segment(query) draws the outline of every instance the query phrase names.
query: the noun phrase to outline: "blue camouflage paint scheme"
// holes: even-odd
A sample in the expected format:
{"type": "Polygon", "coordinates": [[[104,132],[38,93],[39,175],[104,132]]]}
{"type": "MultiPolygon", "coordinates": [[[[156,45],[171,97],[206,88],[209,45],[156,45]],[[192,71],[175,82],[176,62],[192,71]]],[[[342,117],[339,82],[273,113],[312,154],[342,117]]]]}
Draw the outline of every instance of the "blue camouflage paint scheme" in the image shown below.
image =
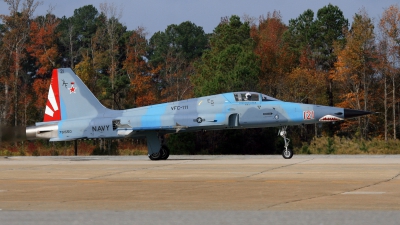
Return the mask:
{"type": "Polygon", "coordinates": [[[43,122],[36,123],[37,129],[45,130],[46,126],[58,124],[57,135],[51,133],[36,134],[35,138],[47,138],[51,141],[60,141],[90,138],[109,138],[148,137],[149,154],[158,152],[162,143],[157,142],[157,135],[169,133],[209,130],[234,129],[261,127],[270,127],[339,121],[345,119],[344,108],[285,102],[260,93],[246,91],[227,93],[142,107],[123,110],[113,110],[105,108],[71,69],[67,68],[58,69],[59,95],[60,99],[61,121],[43,122]],[[71,84],[76,88],[75,93],[71,93],[68,87],[61,84],[71,84]]]}

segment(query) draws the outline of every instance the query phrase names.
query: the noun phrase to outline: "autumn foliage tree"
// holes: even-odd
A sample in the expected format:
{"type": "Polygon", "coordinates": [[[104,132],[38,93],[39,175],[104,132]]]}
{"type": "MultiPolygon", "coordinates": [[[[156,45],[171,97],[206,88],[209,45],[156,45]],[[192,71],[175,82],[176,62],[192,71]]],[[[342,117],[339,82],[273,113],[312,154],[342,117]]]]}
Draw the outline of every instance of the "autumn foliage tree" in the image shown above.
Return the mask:
{"type": "Polygon", "coordinates": [[[154,84],[153,79],[153,75],[158,72],[159,68],[154,68],[149,65],[145,60],[147,45],[144,28],[139,28],[133,32],[129,37],[129,41],[126,45],[127,57],[123,64],[124,66],[123,68],[126,72],[130,80],[130,88],[127,94],[128,103],[130,107],[137,107],[149,105],[155,103],[156,98],[154,84]]]}
{"type": "MultiPolygon", "coordinates": [[[[399,84],[400,74],[400,13],[400,9],[398,5],[393,5],[384,11],[383,15],[379,23],[379,27],[382,33],[383,37],[382,43],[384,46],[382,55],[386,63],[385,69],[383,74],[385,78],[385,95],[384,99],[386,104],[387,98],[386,77],[389,77],[391,81],[392,103],[392,117],[393,139],[397,139],[397,132],[396,128],[398,121],[396,124],[396,103],[400,109],[400,104],[396,97],[396,93],[400,86],[399,84]]],[[[385,117],[387,114],[387,107],[385,103],[385,117]]],[[[386,118],[384,123],[387,124],[386,118]]],[[[387,138],[385,134],[385,139],[387,138]]]]}
{"type": "MultiPolygon", "coordinates": [[[[375,80],[375,66],[377,57],[375,43],[374,26],[371,19],[365,11],[361,11],[360,13],[355,15],[350,31],[346,35],[346,46],[342,49],[337,49],[338,53],[338,59],[335,65],[337,72],[331,77],[336,81],[340,83],[344,91],[340,96],[342,101],[338,106],[345,108],[350,108],[368,111],[372,106],[370,97],[373,90],[371,87],[375,80]]],[[[358,118],[358,132],[361,132],[361,137],[366,138],[368,133],[368,127],[369,121],[367,116],[363,118],[358,118]]],[[[347,122],[342,125],[350,125],[352,122],[347,122]]]]}
{"type": "Polygon", "coordinates": [[[37,74],[40,75],[45,75],[50,73],[52,69],[56,67],[56,61],[59,59],[57,41],[60,33],[55,32],[60,20],[51,14],[48,14],[44,17],[39,17],[31,22],[30,37],[30,41],[27,50],[30,54],[30,55],[36,59],[36,66],[38,67],[37,74]]]}
{"type": "Polygon", "coordinates": [[[19,80],[22,75],[22,61],[27,56],[23,53],[26,49],[26,44],[29,40],[30,28],[30,23],[34,11],[39,4],[39,2],[35,2],[35,0],[24,0],[21,7],[21,0],[4,0],[9,5],[10,15],[0,15],[0,17],[4,23],[4,28],[6,31],[2,39],[3,47],[7,49],[8,54],[12,56],[12,62],[7,72],[8,79],[4,80],[6,82],[5,86],[6,90],[10,87],[12,91],[12,96],[8,96],[9,92],[6,92],[6,99],[12,98],[13,103],[11,108],[14,116],[13,121],[16,127],[18,124],[18,110],[19,94],[18,87],[20,84],[19,80]]]}
{"type": "Polygon", "coordinates": [[[288,44],[284,42],[283,35],[287,29],[287,27],[282,21],[280,13],[275,10],[272,14],[268,12],[267,17],[268,18],[260,17],[258,26],[254,24],[251,29],[251,36],[256,43],[256,46],[254,50],[260,61],[260,73],[258,77],[259,83],[260,91],[279,98],[285,95],[286,89],[284,86],[286,82],[286,74],[289,73],[293,66],[295,58],[295,54],[289,50],[288,44]]]}
{"type": "Polygon", "coordinates": [[[29,36],[30,40],[27,44],[27,51],[35,60],[35,64],[37,68],[36,72],[36,76],[33,82],[33,89],[38,101],[35,101],[35,105],[40,114],[44,116],[44,110],[43,105],[45,105],[47,100],[47,96],[48,88],[50,84],[50,77],[52,69],[57,66],[57,60],[59,60],[59,56],[57,42],[59,35],[59,33],[55,31],[59,23],[59,19],[52,14],[49,13],[45,16],[40,16],[31,22],[31,26],[29,36]]]}

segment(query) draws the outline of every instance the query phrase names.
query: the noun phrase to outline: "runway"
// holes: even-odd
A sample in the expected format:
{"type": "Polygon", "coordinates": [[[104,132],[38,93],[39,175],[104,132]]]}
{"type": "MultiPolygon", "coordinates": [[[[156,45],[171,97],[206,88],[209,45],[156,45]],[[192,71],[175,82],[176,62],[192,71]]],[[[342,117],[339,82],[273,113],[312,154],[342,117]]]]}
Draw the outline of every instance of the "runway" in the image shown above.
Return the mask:
{"type": "MultiPolygon", "coordinates": [[[[319,224],[320,220],[327,224],[335,224],[348,218],[352,218],[349,224],[375,224],[379,222],[386,224],[398,224],[400,217],[397,212],[400,208],[400,156],[394,155],[364,156],[351,156],[295,155],[290,161],[277,156],[173,156],[165,161],[151,161],[145,156],[39,157],[0,157],[0,221],[9,221],[5,224],[20,224],[25,221],[43,223],[39,217],[36,221],[32,215],[47,215],[47,218],[83,218],[92,214],[91,218],[100,218],[105,215],[112,219],[114,213],[121,225],[123,218],[131,222],[133,218],[142,218],[141,224],[156,224],[156,218],[161,218],[160,224],[179,224],[173,215],[179,218],[199,216],[199,220],[191,220],[181,224],[200,224],[202,218],[214,218],[214,224],[223,224],[224,219],[231,218],[233,224],[240,224],[239,220],[249,216],[247,222],[270,221],[276,219],[287,224],[302,224],[299,218],[305,217],[304,224],[319,224]],[[22,220],[16,220],[14,214],[21,216],[22,220]]],[[[100,224],[108,219],[93,222],[100,224]]]]}

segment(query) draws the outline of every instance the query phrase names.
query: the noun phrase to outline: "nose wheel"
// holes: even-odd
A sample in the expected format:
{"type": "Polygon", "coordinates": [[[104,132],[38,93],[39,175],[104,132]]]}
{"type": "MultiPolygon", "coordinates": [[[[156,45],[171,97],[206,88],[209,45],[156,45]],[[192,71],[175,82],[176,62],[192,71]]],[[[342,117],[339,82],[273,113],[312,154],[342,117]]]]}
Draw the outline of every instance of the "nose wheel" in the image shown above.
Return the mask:
{"type": "Polygon", "coordinates": [[[285,143],[284,150],[283,149],[282,154],[283,158],[288,159],[292,158],[293,156],[293,150],[292,150],[288,148],[290,140],[286,137],[287,131],[286,133],[287,126],[283,126],[279,131],[278,134],[283,138],[285,143]]]}

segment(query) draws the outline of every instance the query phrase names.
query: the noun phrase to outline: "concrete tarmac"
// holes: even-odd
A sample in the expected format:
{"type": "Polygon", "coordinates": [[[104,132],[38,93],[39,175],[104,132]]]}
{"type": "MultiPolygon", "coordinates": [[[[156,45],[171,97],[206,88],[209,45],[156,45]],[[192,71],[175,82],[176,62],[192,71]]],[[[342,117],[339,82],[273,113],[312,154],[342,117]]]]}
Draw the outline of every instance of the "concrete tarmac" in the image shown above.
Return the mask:
{"type": "Polygon", "coordinates": [[[250,224],[258,224],[262,221],[278,222],[286,224],[400,224],[400,159],[399,155],[359,156],[340,155],[336,156],[310,155],[295,155],[290,161],[277,156],[171,156],[167,161],[151,161],[145,156],[35,157],[0,157],[0,224],[53,224],[61,218],[71,218],[56,222],[70,224],[76,222],[75,218],[83,218],[78,224],[106,224],[110,223],[127,224],[138,218],[143,219],[136,224],[175,224],[187,217],[188,221],[181,224],[204,224],[209,218],[213,218],[214,224],[239,224],[244,218],[250,224]],[[85,216],[102,220],[87,220],[85,216]],[[195,217],[199,220],[189,219],[195,217]],[[48,219],[48,223],[43,218],[48,219]]]}

